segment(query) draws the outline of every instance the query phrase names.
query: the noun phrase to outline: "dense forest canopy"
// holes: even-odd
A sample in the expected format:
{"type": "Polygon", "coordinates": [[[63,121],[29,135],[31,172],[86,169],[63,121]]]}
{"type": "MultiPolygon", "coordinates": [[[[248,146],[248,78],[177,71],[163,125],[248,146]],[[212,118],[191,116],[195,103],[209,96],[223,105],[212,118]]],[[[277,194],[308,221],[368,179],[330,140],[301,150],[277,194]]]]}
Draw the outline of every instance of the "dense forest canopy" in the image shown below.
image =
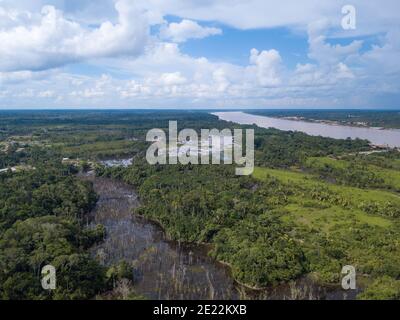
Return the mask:
{"type": "Polygon", "coordinates": [[[364,289],[358,298],[371,299],[400,299],[400,224],[400,156],[398,151],[368,154],[369,142],[362,140],[338,140],[311,136],[301,133],[238,125],[222,121],[207,112],[183,111],[41,111],[24,112],[2,111],[0,115],[0,169],[9,169],[0,172],[0,297],[4,299],[81,299],[94,298],[111,289],[116,279],[127,277],[126,264],[105,267],[89,253],[89,248],[103,239],[106,233],[101,225],[88,228],[89,213],[98,200],[91,184],[76,175],[81,170],[95,170],[97,175],[123,180],[136,188],[142,204],[134,213],[159,222],[171,239],[188,242],[210,244],[210,256],[229,265],[236,281],[251,287],[265,287],[310,275],[320,283],[338,284],[342,265],[355,265],[364,289]],[[234,167],[229,165],[160,165],[150,166],[143,157],[149,144],[145,140],[146,131],[153,128],[167,129],[169,120],[177,120],[180,129],[187,128],[255,128],[256,170],[249,178],[234,175],[234,167]],[[47,264],[53,264],[59,271],[59,285],[54,292],[43,291],[40,285],[40,269],[47,264]],[[128,167],[105,168],[98,160],[133,156],[133,164],[128,167]]]}

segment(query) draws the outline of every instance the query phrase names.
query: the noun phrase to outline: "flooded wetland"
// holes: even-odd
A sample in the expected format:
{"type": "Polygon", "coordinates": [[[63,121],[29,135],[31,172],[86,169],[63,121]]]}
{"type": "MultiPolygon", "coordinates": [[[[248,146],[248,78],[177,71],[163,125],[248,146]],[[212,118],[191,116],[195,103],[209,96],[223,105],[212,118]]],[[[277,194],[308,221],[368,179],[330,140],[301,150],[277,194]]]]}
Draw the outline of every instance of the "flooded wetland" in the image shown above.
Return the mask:
{"type": "Polygon", "coordinates": [[[84,178],[92,181],[95,190],[99,197],[97,204],[92,213],[92,224],[103,224],[106,229],[106,236],[103,242],[92,248],[91,252],[103,265],[110,266],[125,260],[132,268],[132,281],[136,293],[148,299],[217,299],[221,300],[244,299],[341,299],[352,298],[336,287],[326,288],[317,285],[306,277],[289,283],[268,288],[264,290],[252,290],[235,282],[230,273],[229,268],[208,256],[208,249],[205,245],[185,244],[168,240],[160,225],[134,214],[134,210],[141,204],[133,188],[122,182],[106,178],[101,178],[90,175],[84,178]]]}

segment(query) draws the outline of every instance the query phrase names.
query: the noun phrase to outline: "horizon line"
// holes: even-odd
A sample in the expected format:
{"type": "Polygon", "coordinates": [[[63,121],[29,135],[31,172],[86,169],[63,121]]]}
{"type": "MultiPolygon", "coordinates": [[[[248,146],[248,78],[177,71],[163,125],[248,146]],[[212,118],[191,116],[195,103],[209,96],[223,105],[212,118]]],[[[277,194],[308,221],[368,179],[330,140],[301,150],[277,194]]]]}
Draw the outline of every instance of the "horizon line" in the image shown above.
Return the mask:
{"type": "Polygon", "coordinates": [[[323,111],[333,111],[331,110],[344,111],[346,110],[351,111],[400,111],[400,107],[351,107],[347,108],[343,107],[334,108],[330,107],[303,107],[289,108],[291,107],[277,108],[273,107],[269,108],[205,108],[201,107],[197,108],[177,108],[179,107],[172,108],[160,107],[142,108],[126,107],[128,108],[120,107],[84,107],[86,108],[78,107],[62,107],[58,108],[54,107],[26,107],[4,108],[0,107],[0,112],[5,111],[153,111],[215,111],[213,112],[222,111],[284,111],[291,110],[296,111],[305,110],[310,111],[314,110],[323,111]]]}

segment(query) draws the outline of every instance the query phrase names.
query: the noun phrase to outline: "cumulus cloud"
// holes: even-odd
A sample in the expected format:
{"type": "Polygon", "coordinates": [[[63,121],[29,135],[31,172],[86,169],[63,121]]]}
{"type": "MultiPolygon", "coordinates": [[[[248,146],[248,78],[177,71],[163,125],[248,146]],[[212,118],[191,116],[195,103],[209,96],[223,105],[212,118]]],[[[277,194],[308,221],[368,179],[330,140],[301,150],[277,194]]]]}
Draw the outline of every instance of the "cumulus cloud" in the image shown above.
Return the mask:
{"type": "Polygon", "coordinates": [[[47,78],[52,74],[53,74],[58,71],[54,70],[48,70],[44,71],[36,72],[30,71],[26,71],[4,72],[0,72],[0,85],[10,85],[18,83],[23,84],[27,82],[34,81],[39,81],[47,78]]]}
{"type": "Polygon", "coordinates": [[[225,71],[223,68],[219,68],[213,72],[213,79],[216,85],[216,90],[219,92],[225,92],[228,88],[230,84],[230,81],[229,81],[225,71]]]}
{"type": "Polygon", "coordinates": [[[218,28],[210,27],[203,27],[196,22],[191,20],[185,19],[178,23],[174,22],[162,27],[160,33],[161,38],[167,40],[171,40],[175,42],[184,42],[189,39],[201,39],[209,36],[218,35],[222,34],[222,30],[218,28]]]}
{"type": "Polygon", "coordinates": [[[249,1],[233,0],[203,1],[192,0],[143,0],[143,5],[152,10],[162,12],[163,15],[173,15],[195,20],[212,21],[218,21],[236,28],[244,29],[293,25],[302,23],[306,23],[317,18],[322,13],[327,13],[335,5],[329,4],[323,4],[319,1],[313,0],[306,0],[301,2],[290,0],[283,0],[278,2],[261,0],[247,0],[249,1]]]}
{"type": "Polygon", "coordinates": [[[384,73],[388,73],[392,74],[396,72],[400,72],[399,55],[400,57],[400,27],[393,29],[389,30],[383,39],[382,43],[373,45],[372,50],[365,52],[362,56],[362,61],[366,64],[368,64],[373,71],[380,74],[384,73]]]}
{"type": "MultiPolygon", "coordinates": [[[[255,0],[215,0],[211,1],[187,0],[131,0],[130,2],[150,13],[152,23],[161,23],[162,17],[169,15],[197,21],[215,21],[242,29],[285,27],[306,28],[309,23],[325,17],[340,30],[340,25],[342,16],[341,11],[342,6],[349,4],[348,0],[323,1],[315,0],[283,0],[277,1],[255,0]]],[[[106,18],[113,20],[115,14],[112,10],[115,0],[103,0],[99,1],[85,0],[70,0],[66,1],[58,0],[2,0],[1,4],[6,8],[17,8],[21,10],[35,11],[45,5],[53,5],[64,11],[68,17],[73,17],[93,23],[100,23],[106,18]]],[[[370,34],[387,31],[388,27],[398,25],[398,18],[399,4],[398,0],[384,0],[378,1],[353,0],[349,3],[354,5],[360,18],[357,23],[358,27],[353,34],[370,34]]]]}
{"type": "Polygon", "coordinates": [[[260,52],[256,49],[251,49],[250,62],[255,66],[255,70],[259,84],[262,86],[275,86],[280,84],[279,71],[278,71],[282,60],[281,59],[279,52],[274,49],[269,50],[260,52]]]}
{"type": "Polygon", "coordinates": [[[171,73],[165,73],[161,75],[160,80],[159,82],[163,85],[169,86],[170,85],[181,85],[187,82],[187,80],[186,78],[182,76],[180,72],[175,72],[171,73]]]}
{"type": "Polygon", "coordinates": [[[329,27],[328,21],[324,19],[313,22],[308,25],[308,34],[309,52],[308,56],[312,59],[317,61],[321,64],[336,64],[345,59],[351,59],[354,55],[358,55],[364,41],[358,40],[354,40],[348,45],[332,45],[328,43],[326,35],[329,27]]]}
{"type": "MultiPolygon", "coordinates": [[[[107,75],[103,74],[100,78],[89,82],[94,82],[92,85],[92,83],[87,87],[82,90],[75,90],[70,93],[70,96],[74,97],[89,98],[96,98],[105,96],[107,92],[108,90],[108,92],[113,89],[113,85],[111,77],[107,75]]],[[[71,82],[76,86],[82,87],[82,81],[79,82],[71,82]]]]}
{"type": "MultiPolygon", "coordinates": [[[[366,106],[374,95],[400,92],[400,72],[398,57],[400,53],[399,4],[397,0],[382,0],[379,4],[357,0],[352,1],[357,13],[357,29],[352,31],[341,30],[341,7],[346,1],[327,2],[314,0],[295,1],[233,0],[204,1],[192,0],[104,0],[97,4],[90,0],[74,1],[48,0],[0,0],[0,105],[74,106],[179,107],[198,106],[217,107],[296,106],[341,106],[345,105],[366,106]],[[221,29],[208,26],[210,21],[222,29],[225,24],[237,29],[284,27],[293,31],[296,41],[303,41],[309,48],[301,53],[298,61],[292,60],[298,52],[290,52],[284,47],[267,47],[260,41],[248,54],[248,61],[235,64],[237,56],[229,57],[231,62],[224,62],[222,58],[194,57],[184,53],[191,43],[182,44],[189,39],[199,39],[214,35],[224,36],[221,29]],[[82,63],[83,69],[63,67],[76,62],[82,63]],[[169,14],[178,17],[180,22],[169,22],[169,14]],[[375,35],[364,42],[359,37],[367,34],[375,35]],[[96,72],[85,72],[86,65],[96,72]]],[[[241,41],[241,31],[235,31],[241,41]]]]}
{"type": "Polygon", "coordinates": [[[116,3],[115,8],[118,13],[118,22],[113,24],[109,21],[103,22],[98,28],[90,28],[65,18],[62,12],[51,6],[44,6],[39,17],[31,16],[25,24],[19,24],[10,28],[4,27],[0,30],[0,71],[40,70],[57,67],[72,62],[94,58],[123,55],[137,55],[142,52],[147,41],[149,31],[145,14],[139,10],[127,0],[121,0],[116,3]]]}
{"type": "Polygon", "coordinates": [[[51,90],[45,90],[47,91],[42,91],[38,93],[37,97],[42,98],[51,98],[55,96],[55,92],[51,90]]]}
{"type": "MultiPolygon", "coordinates": [[[[188,0],[140,0],[143,6],[162,15],[172,15],[188,19],[204,21],[216,21],[240,29],[268,28],[281,27],[299,28],[305,30],[311,21],[316,21],[324,17],[334,26],[337,34],[346,35],[341,26],[342,13],[341,8],[345,5],[349,4],[348,0],[325,1],[315,0],[283,0],[277,1],[255,0],[220,0],[210,1],[188,0]]],[[[351,35],[370,34],[387,31],[388,27],[398,25],[398,18],[399,4],[398,0],[382,0],[378,3],[374,1],[352,0],[350,4],[355,6],[358,16],[363,18],[358,19],[358,27],[351,35]]]]}

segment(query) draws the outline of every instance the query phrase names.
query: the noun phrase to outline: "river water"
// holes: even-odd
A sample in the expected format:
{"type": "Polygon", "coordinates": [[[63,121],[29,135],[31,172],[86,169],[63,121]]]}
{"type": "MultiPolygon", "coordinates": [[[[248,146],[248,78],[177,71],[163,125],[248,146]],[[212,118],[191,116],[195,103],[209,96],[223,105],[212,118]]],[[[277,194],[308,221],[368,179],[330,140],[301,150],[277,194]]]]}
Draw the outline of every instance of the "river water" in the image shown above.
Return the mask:
{"type": "Polygon", "coordinates": [[[106,178],[97,178],[92,174],[83,178],[92,182],[99,199],[92,213],[92,225],[101,224],[105,226],[107,234],[105,240],[91,249],[91,254],[104,265],[110,266],[124,260],[132,266],[132,281],[134,285],[135,292],[149,299],[219,299],[223,300],[240,299],[339,299],[354,298],[355,293],[348,295],[336,287],[322,287],[315,284],[306,277],[295,281],[259,291],[252,290],[245,288],[234,281],[227,267],[209,257],[207,247],[198,245],[189,245],[167,240],[163,231],[159,226],[144,218],[133,214],[134,210],[139,206],[139,200],[137,195],[131,187],[119,181],[106,178]]]}
{"type": "Polygon", "coordinates": [[[355,139],[357,138],[369,140],[372,144],[381,146],[396,147],[400,147],[400,130],[396,129],[390,129],[368,128],[356,127],[319,123],[315,123],[303,121],[291,120],[275,118],[264,116],[253,115],[242,112],[217,112],[212,114],[217,116],[222,120],[233,122],[240,124],[246,124],[250,125],[254,124],[260,127],[267,128],[274,128],[286,131],[298,131],[306,133],[310,135],[328,137],[338,139],[343,139],[350,138],[355,139]]]}

